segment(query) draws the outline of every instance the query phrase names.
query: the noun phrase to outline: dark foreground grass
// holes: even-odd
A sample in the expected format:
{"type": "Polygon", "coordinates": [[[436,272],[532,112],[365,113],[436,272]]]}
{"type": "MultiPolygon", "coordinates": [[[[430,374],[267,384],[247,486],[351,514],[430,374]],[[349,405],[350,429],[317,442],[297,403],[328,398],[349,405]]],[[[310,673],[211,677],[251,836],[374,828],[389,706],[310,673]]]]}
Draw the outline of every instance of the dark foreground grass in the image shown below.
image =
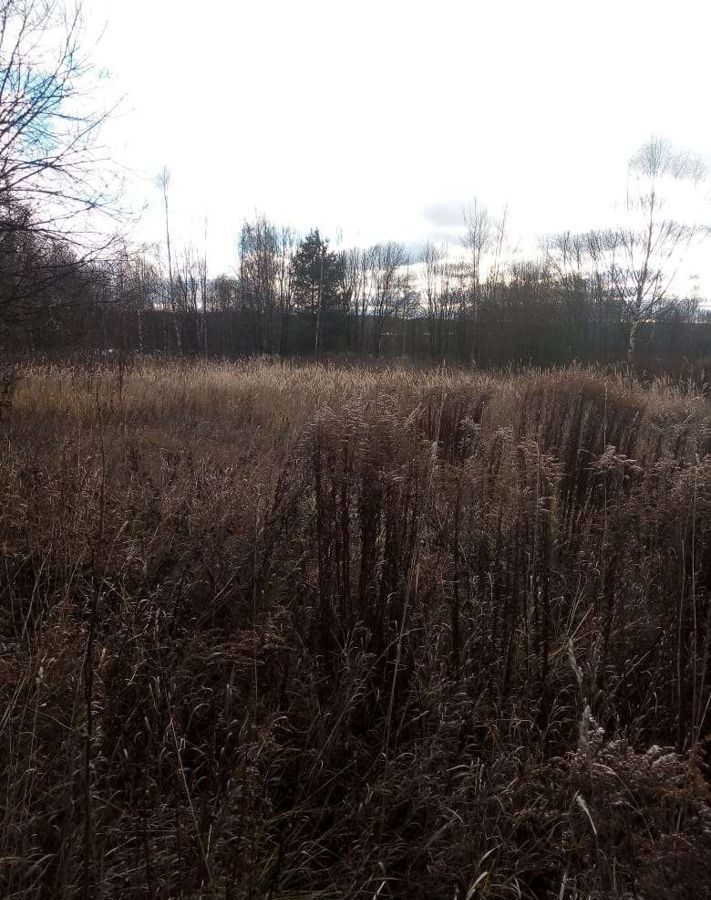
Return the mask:
{"type": "Polygon", "coordinates": [[[624,379],[577,370],[500,376],[259,364],[142,366],[126,372],[53,369],[24,371],[0,424],[0,787],[0,895],[10,898],[447,898],[693,898],[711,896],[711,811],[705,754],[711,692],[711,406],[705,398],[658,382],[644,388],[624,379]]]}

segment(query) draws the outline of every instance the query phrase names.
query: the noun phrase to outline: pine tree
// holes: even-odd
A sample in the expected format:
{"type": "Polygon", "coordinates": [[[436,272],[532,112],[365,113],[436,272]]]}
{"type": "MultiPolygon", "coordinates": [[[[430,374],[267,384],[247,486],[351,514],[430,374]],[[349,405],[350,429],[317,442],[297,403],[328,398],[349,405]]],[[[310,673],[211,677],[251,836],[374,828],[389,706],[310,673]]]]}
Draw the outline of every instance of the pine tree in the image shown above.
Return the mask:
{"type": "Polygon", "coordinates": [[[327,241],[321,238],[317,228],[308,234],[301,243],[292,262],[292,272],[294,291],[294,300],[296,307],[309,314],[313,320],[314,336],[314,353],[319,353],[324,316],[340,308],[342,298],[343,272],[343,259],[341,255],[329,250],[327,241]]]}

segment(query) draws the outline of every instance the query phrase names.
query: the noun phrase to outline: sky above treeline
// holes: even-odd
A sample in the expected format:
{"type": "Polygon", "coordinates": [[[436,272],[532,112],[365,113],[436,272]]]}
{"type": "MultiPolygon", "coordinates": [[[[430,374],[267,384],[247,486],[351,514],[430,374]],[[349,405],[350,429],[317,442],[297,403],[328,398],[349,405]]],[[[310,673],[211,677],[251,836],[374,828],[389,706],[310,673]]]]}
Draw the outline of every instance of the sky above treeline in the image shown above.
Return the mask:
{"type": "MultiPolygon", "coordinates": [[[[628,159],[654,133],[699,153],[711,167],[710,71],[708,59],[711,4],[700,1],[617,0],[583,4],[566,0],[464,2],[273,0],[201,0],[84,0],[89,36],[103,33],[92,55],[108,76],[101,83],[108,96],[124,98],[103,136],[112,158],[126,168],[130,204],[144,211],[132,234],[138,240],[162,239],[161,199],[154,177],[164,165],[170,169],[175,242],[203,248],[207,223],[208,264],[213,274],[236,263],[236,237],[242,221],[258,212],[303,231],[313,226],[349,245],[396,239],[414,247],[427,240],[456,242],[464,207],[476,196],[497,215],[508,206],[510,244],[526,254],[535,252],[537,236],[570,228],[577,230],[614,224],[625,195],[628,159]]],[[[698,274],[703,294],[711,294],[711,245],[687,261],[686,275],[698,274]]]]}

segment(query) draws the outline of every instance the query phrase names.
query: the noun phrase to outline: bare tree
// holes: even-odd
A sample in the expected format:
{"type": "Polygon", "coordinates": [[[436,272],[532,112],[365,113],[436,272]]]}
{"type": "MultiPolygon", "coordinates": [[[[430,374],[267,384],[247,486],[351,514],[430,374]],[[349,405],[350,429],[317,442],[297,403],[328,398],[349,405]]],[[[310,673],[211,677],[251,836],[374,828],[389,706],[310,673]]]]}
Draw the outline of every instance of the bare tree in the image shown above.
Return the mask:
{"type": "Polygon", "coordinates": [[[291,306],[289,260],[289,232],[276,226],[260,215],[252,222],[244,222],[240,235],[239,248],[240,299],[242,307],[247,314],[255,350],[259,353],[273,353],[282,346],[279,330],[284,327],[285,304],[287,309],[291,306]]]}
{"type": "Polygon", "coordinates": [[[118,185],[97,144],[98,129],[109,113],[95,111],[91,106],[92,66],[81,50],[82,23],[80,6],[69,8],[60,0],[0,0],[0,282],[0,325],[47,315],[54,281],[72,276],[70,271],[93,262],[114,238],[98,215],[116,211],[117,190],[110,190],[108,184],[118,185]],[[29,257],[53,261],[53,265],[26,264],[29,257]]]}
{"type": "Polygon", "coordinates": [[[373,309],[375,284],[372,274],[375,263],[374,259],[375,247],[363,248],[355,247],[345,252],[343,265],[344,275],[344,296],[346,301],[348,317],[352,320],[353,332],[351,343],[352,348],[358,352],[363,352],[365,345],[366,322],[373,309]]]}
{"type": "Polygon", "coordinates": [[[349,349],[358,351],[362,350],[362,338],[365,315],[364,304],[364,280],[363,249],[354,247],[343,252],[343,286],[344,310],[346,315],[347,339],[349,349]]]}
{"type": "Polygon", "coordinates": [[[206,279],[204,269],[204,258],[199,255],[193,247],[189,245],[183,249],[175,281],[175,306],[180,312],[181,319],[185,326],[185,341],[187,351],[191,353],[204,352],[203,313],[205,302],[206,279]]]}
{"type": "Polygon", "coordinates": [[[204,229],[203,252],[200,262],[200,281],[201,303],[201,310],[199,322],[200,326],[200,339],[202,352],[206,358],[208,354],[208,340],[207,315],[209,287],[208,272],[208,253],[207,249],[208,241],[208,220],[206,215],[204,221],[204,229]]]}
{"type": "Polygon", "coordinates": [[[458,330],[461,358],[473,362],[479,353],[482,307],[488,294],[491,300],[498,287],[502,271],[508,211],[505,206],[501,217],[494,217],[483,203],[476,198],[465,210],[463,215],[465,229],[462,239],[462,244],[467,252],[469,271],[467,291],[461,284],[460,293],[462,304],[459,315],[458,330]]]}
{"type": "Polygon", "coordinates": [[[372,284],[372,294],[371,311],[373,323],[373,351],[376,356],[381,352],[383,335],[386,322],[397,314],[403,294],[407,291],[409,284],[407,269],[409,259],[403,245],[393,242],[374,245],[367,255],[370,266],[369,276],[372,284]]]}
{"type": "Polygon", "coordinates": [[[402,323],[401,330],[401,357],[406,357],[408,353],[407,337],[408,333],[408,324],[413,320],[417,318],[420,311],[420,295],[415,286],[416,280],[413,274],[408,272],[403,281],[403,288],[398,306],[399,315],[402,323]]]}
{"type": "Polygon", "coordinates": [[[425,310],[430,349],[433,359],[442,360],[446,357],[450,344],[452,324],[460,308],[461,300],[461,267],[450,261],[447,249],[429,243],[425,246],[421,259],[423,266],[423,286],[425,310]]]}
{"type": "Polygon", "coordinates": [[[169,208],[169,197],[170,175],[169,170],[165,165],[157,177],[156,183],[162,194],[164,209],[164,216],[168,267],[168,307],[171,313],[176,344],[177,355],[182,355],[183,351],[182,331],[179,316],[179,303],[176,293],[172,253],[169,208]]]}
{"type": "Polygon", "coordinates": [[[482,280],[482,262],[483,256],[491,247],[494,241],[494,223],[488,210],[476,197],[464,212],[464,221],[465,231],[461,242],[468,252],[470,261],[471,291],[473,309],[476,313],[479,304],[482,280]]]}
{"type": "Polygon", "coordinates": [[[29,214],[18,226],[13,218],[1,224],[30,229],[35,232],[75,239],[85,226],[83,214],[105,208],[111,199],[101,178],[106,166],[96,142],[97,130],[109,113],[88,111],[88,91],[92,70],[89,60],[81,51],[81,7],[77,5],[70,9],[60,0],[0,0],[0,206],[4,219],[12,203],[19,203],[29,214]]]}
{"type": "Polygon", "coordinates": [[[504,264],[504,252],[507,247],[508,224],[509,210],[506,204],[500,217],[494,220],[493,233],[493,258],[488,277],[489,282],[495,286],[500,282],[501,275],[504,264]]]}
{"type": "Polygon", "coordinates": [[[149,247],[131,248],[124,243],[113,254],[108,267],[113,282],[115,296],[111,305],[118,313],[120,328],[116,341],[112,341],[113,347],[117,344],[122,359],[127,350],[126,344],[130,335],[135,332],[135,346],[140,354],[145,353],[145,314],[152,308],[160,280],[158,269],[151,260],[149,247]]]}
{"type": "Polygon", "coordinates": [[[402,316],[407,306],[406,299],[412,290],[410,270],[410,259],[403,245],[395,242],[374,244],[367,248],[353,248],[343,253],[343,292],[347,317],[353,326],[353,335],[348,344],[361,353],[365,348],[366,322],[371,323],[372,352],[377,355],[381,352],[387,322],[402,316]]]}
{"type": "Polygon", "coordinates": [[[564,279],[584,275],[599,297],[615,303],[627,323],[627,350],[629,360],[635,355],[640,327],[646,322],[653,322],[670,310],[677,302],[673,292],[676,277],[690,247],[710,232],[697,205],[703,195],[699,189],[706,178],[706,171],[700,159],[689,152],[677,150],[665,139],[651,138],[630,161],[623,224],[611,228],[591,231],[583,235],[564,234],[548,242],[548,257],[564,279]],[[671,208],[674,203],[684,207],[682,220],[675,218],[671,208]]]}
{"type": "Polygon", "coordinates": [[[276,250],[277,254],[276,277],[276,292],[279,311],[279,352],[282,356],[287,354],[289,350],[289,328],[292,316],[294,297],[292,279],[292,261],[299,242],[298,235],[289,226],[282,226],[277,231],[276,250]]]}

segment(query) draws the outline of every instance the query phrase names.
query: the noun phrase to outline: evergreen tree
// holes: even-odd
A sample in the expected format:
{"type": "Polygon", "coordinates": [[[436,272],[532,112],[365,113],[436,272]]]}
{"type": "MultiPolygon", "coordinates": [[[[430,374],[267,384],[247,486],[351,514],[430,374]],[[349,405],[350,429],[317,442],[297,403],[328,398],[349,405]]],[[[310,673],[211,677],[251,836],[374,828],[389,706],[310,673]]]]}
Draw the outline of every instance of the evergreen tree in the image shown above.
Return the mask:
{"type": "Polygon", "coordinates": [[[295,306],[310,316],[313,322],[314,336],[314,352],[319,353],[324,320],[327,315],[339,309],[342,302],[342,293],[344,266],[342,255],[329,251],[327,241],[321,238],[317,228],[308,234],[301,243],[292,262],[292,274],[295,306]]]}

